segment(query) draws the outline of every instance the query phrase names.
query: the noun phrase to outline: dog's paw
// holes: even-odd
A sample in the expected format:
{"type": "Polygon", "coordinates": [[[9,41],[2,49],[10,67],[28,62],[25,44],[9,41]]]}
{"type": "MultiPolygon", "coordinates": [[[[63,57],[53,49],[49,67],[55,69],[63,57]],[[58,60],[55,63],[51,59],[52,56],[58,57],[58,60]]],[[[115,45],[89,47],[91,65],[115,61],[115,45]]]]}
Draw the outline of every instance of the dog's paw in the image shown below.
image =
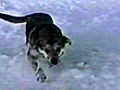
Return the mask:
{"type": "Polygon", "coordinates": [[[36,72],[37,80],[38,81],[42,80],[41,81],[42,83],[45,82],[45,81],[47,78],[43,71],[40,69],[36,72]]]}
{"type": "Polygon", "coordinates": [[[37,77],[37,81],[40,81],[41,79],[41,83],[46,82],[44,81],[48,78],[44,75],[38,75],[37,77]]]}

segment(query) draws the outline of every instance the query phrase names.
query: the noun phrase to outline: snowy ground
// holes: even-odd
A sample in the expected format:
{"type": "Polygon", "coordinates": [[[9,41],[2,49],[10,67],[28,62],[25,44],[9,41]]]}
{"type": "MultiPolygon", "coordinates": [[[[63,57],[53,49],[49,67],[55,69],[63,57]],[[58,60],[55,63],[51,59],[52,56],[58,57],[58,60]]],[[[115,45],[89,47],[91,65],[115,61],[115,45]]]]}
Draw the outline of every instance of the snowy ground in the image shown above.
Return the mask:
{"type": "Polygon", "coordinates": [[[24,24],[12,24],[2,20],[0,20],[0,86],[1,90],[120,90],[120,38],[120,6],[120,0],[58,0],[4,0],[0,0],[0,12],[8,13],[15,15],[24,15],[29,14],[35,12],[46,12],[51,14],[54,18],[58,26],[62,29],[64,33],[72,39],[73,43],[72,48],[68,48],[60,64],[49,69],[46,61],[42,60],[41,62],[47,76],[48,76],[48,80],[44,83],[37,82],[32,69],[29,63],[26,58],[25,51],[25,36],[24,34],[25,28],[24,24]],[[81,65],[84,61],[87,65],[81,65]]]}

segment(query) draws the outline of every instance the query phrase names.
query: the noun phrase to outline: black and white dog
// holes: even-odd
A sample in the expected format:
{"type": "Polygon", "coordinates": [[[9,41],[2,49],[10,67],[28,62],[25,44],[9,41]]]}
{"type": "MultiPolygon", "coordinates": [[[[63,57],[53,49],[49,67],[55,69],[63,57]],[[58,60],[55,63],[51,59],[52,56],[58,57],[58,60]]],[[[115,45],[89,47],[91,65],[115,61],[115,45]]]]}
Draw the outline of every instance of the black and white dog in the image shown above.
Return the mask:
{"type": "Polygon", "coordinates": [[[1,13],[0,14],[0,18],[13,23],[21,23],[26,22],[26,43],[28,46],[27,56],[32,66],[32,67],[35,71],[37,78],[37,80],[41,79],[41,82],[44,82],[46,79],[46,74],[45,76],[44,72],[40,66],[39,61],[38,63],[38,58],[43,57],[47,58],[50,66],[58,64],[60,60],[59,59],[62,54],[63,56],[65,46],[68,42],[69,45],[71,45],[71,40],[62,34],[62,33],[59,27],[54,24],[52,19],[50,15],[45,13],[35,13],[28,15],[20,17],[9,15],[1,13]]]}

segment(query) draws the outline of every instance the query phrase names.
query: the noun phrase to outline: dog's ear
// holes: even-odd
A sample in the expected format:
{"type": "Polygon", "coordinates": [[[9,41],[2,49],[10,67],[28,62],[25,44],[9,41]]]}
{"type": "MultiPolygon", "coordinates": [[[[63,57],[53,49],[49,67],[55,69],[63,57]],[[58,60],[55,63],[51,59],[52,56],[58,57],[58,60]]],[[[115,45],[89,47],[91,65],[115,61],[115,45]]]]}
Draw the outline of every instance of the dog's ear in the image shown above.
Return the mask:
{"type": "Polygon", "coordinates": [[[68,37],[64,36],[62,36],[62,41],[64,45],[67,44],[71,45],[72,43],[72,42],[68,37]]]}

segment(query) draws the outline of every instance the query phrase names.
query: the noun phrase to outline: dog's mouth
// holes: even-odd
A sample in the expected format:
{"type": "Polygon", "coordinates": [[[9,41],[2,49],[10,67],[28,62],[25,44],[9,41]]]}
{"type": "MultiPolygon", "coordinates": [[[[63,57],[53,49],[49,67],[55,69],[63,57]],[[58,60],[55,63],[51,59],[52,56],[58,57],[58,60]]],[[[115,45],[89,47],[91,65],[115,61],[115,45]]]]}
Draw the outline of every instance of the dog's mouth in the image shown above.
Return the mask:
{"type": "Polygon", "coordinates": [[[59,57],[51,57],[53,58],[48,58],[49,60],[49,64],[50,66],[57,65],[60,61],[59,57]]]}

